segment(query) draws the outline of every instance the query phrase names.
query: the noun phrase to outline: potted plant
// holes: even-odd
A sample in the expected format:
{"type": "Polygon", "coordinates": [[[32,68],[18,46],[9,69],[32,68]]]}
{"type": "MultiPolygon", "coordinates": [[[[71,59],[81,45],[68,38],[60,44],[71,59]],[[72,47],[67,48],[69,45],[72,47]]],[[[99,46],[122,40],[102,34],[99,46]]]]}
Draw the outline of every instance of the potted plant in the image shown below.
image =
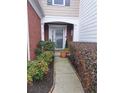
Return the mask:
{"type": "Polygon", "coordinates": [[[69,56],[70,55],[69,50],[69,48],[65,48],[64,50],[60,52],[60,57],[64,58],[69,56]]]}
{"type": "Polygon", "coordinates": [[[66,42],[64,50],[60,52],[60,57],[66,58],[65,57],[69,56],[70,52],[69,54],[68,42],[66,38],[66,42]]]}
{"type": "Polygon", "coordinates": [[[61,51],[60,53],[60,57],[65,58],[66,56],[66,52],[65,51],[61,51]]]}

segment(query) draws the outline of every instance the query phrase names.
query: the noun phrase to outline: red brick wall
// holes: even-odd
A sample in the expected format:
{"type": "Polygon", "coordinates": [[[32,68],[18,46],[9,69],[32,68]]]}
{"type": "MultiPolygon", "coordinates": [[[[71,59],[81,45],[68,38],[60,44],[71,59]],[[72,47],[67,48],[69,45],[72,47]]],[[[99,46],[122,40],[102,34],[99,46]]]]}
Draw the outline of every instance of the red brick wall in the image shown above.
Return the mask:
{"type": "Polygon", "coordinates": [[[29,28],[28,26],[29,30],[29,42],[30,46],[29,44],[30,50],[30,58],[31,60],[35,59],[35,50],[39,41],[41,40],[41,27],[40,23],[41,21],[39,17],[36,13],[32,6],[31,6],[29,2],[27,3],[28,13],[28,24],[29,28]]]}

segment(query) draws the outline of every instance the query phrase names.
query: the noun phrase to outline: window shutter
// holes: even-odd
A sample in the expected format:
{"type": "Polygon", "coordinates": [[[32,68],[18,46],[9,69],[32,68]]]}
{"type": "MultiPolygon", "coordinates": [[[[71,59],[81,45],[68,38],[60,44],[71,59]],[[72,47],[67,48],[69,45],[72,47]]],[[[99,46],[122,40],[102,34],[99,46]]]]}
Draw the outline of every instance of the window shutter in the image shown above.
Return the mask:
{"type": "Polygon", "coordinates": [[[52,0],[47,0],[47,4],[50,5],[52,5],[52,0]]]}
{"type": "Polygon", "coordinates": [[[65,0],[65,6],[70,6],[70,0],[65,0]]]}

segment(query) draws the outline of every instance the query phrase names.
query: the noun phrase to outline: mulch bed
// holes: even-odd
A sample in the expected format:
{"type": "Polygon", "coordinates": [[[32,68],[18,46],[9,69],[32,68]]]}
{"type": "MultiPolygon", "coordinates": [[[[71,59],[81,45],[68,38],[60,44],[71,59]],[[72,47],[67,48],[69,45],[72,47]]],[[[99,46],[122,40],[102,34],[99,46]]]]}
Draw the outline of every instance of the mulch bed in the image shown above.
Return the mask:
{"type": "Polygon", "coordinates": [[[43,80],[39,81],[33,81],[33,86],[27,85],[27,93],[48,93],[50,90],[53,84],[53,75],[54,67],[53,69],[54,63],[51,63],[49,66],[49,70],[47,75],[45,76],[43,80]]]}

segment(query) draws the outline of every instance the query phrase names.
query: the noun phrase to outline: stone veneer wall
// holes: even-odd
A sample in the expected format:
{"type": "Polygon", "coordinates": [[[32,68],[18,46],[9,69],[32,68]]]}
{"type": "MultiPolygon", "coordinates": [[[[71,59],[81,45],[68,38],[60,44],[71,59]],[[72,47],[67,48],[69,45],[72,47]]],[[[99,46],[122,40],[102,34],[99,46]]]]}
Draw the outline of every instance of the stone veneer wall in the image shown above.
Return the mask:
{"type": "Polygon", "coordinates": [[[97,43],[80,42],[79,42],[72,42],[74,43],[70,43],[70,54],[72,58],[73,56],[73,60],[70,61],[73,61],[73,64],[76,69],[77,73],[78,73],[81,80],[81,82],[83,86],[85,93],[96,93],[97,91],[97,43]]]}

